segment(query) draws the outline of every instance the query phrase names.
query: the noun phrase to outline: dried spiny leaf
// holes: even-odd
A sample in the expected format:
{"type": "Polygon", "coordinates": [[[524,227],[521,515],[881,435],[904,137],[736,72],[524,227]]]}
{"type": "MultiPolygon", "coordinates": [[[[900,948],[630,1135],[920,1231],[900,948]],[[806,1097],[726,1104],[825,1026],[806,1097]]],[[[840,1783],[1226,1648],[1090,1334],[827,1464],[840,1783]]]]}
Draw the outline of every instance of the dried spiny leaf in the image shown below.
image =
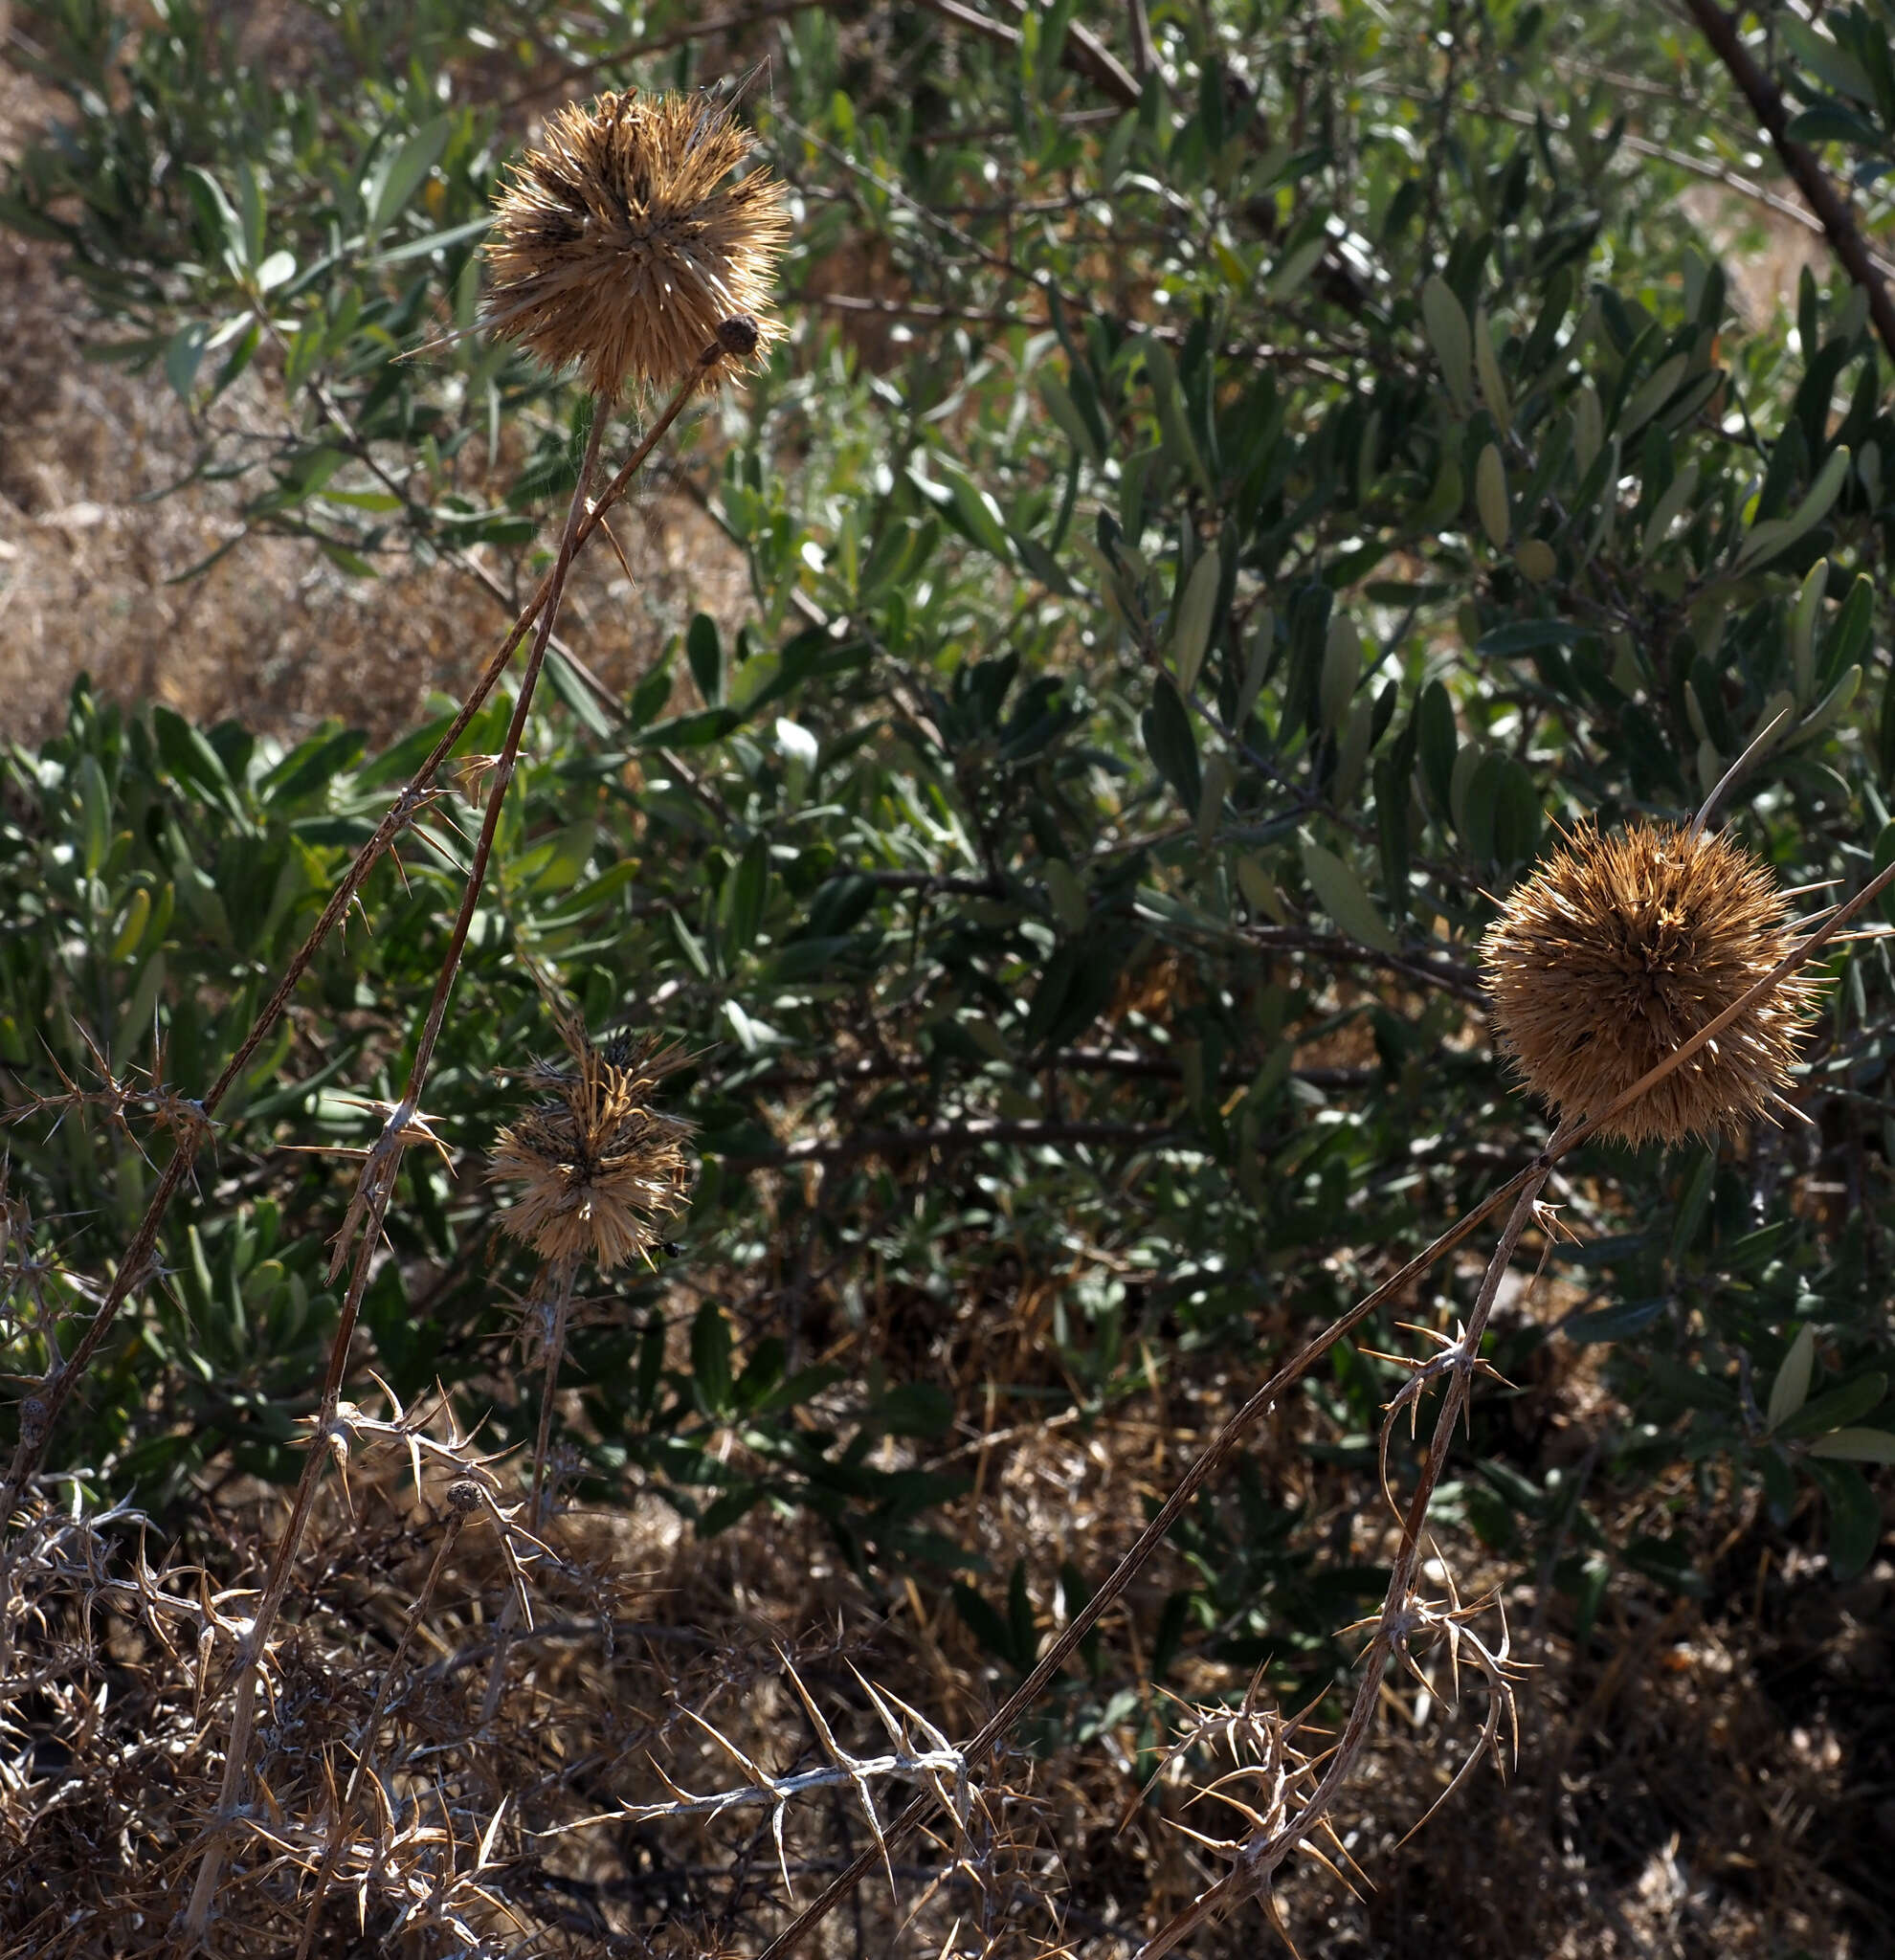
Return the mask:
{"type": "Polygon", "coordinates": [[[748,359],[782,332],[768,311],[774,263],[790,233],[783,186],[766,168],[750,167],[754,139],[710,98],[628,92],[561,108],[550,118],[543,142],[521,160],[501,201],[486,253],[496,278],[483,320],[490,330],[522,345],[552,368],[578,363],[592,392],[613,399],[625,383],[665,391],[691,374],[713,341],[733,360],[748,359]]]}
{"type": "MultiPolygon", "coordinates": [[[[1482,947],[1501,1040],[1534,1093],[1567,1118],[1598,1113],[1771,971],[1796,941],[1789,904],[1767,868],[1731,838],[1667,824],[1639,823],[1611,835],[1584,826],[1511,894],[1482,947]]],[[[1819,977],[1792,974],[1605,1125],[1633,1146],[1654,1139],[1675,1142],[1745,1124],[1783,1102],[1801,1035],[1814,1014],[1819,977]]]]}
{"type": "Polygon", "coordinates": [[[660,1051],[656,1040],[594,1047],[580,1032],[574,1040],[576,1067],[554,1077],[560,1093],[502,1132],[489,1168],[492,1179],[521,1183],[521,1196],[501,1219],[504,1228],[551,1261],[591,1258],[602,1272],[645,1256],[661,1240],[660,1222],[681,1211],[690,1186],[690,1164],[682,1147],[693,1127],[685,1121],[655,1112],[648,1102],[662,1078],[687,1058],[679,1048],[660,1051]]]}

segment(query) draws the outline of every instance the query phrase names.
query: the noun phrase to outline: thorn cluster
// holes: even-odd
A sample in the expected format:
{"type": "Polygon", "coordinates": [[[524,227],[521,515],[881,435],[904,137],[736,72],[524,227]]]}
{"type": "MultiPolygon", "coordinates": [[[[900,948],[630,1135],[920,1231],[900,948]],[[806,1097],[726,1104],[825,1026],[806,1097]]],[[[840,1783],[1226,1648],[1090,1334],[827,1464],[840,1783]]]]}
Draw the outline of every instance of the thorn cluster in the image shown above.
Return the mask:
{"type": "Polygon", "coordinates": [[[686,1121],[654,1112],[649,1102],[659,1081],[687,1058],[678,1047],[662,1050],[655,1039],[595,1047],[579,1032],[571,1036],[575,1067],[543,1072],[559,1093],[501,1132],[489,1169],[493,1180],[519,1182],[521,1194],[501,1220],[505,1229],[549,1260],[566,1262],[590,1258],[602,1273],[649,1253],[662,1238],[659,1222],[681,1211],[690,1186],[690,1167],[682,1146],[693,1128],[686,1121]]]}
{"type": "MultiPolygon", "coordinates": [[[[1785,957],[1797,938],[1787,901],[1768,868],[1729,836],[1669,824],[1639,823],[1610,835],[1584,826],[1512,892],[1482,945],[1500,1038],[1530,1090],[1565,1117],[1596,1114],[1741,997],[1785,957]]],[[[1801,972],[1788,977],[1604,1126],[1631,1145],[1709,1135],[1780,1108],[1821,981],[1801,972]]]]}
{"type": "Polygon", "coordinates": [[[542,144],[522,158],[500,202],[485,252],[495,276],[483,323],[556,368],[578,363],[592,393],[613,400],[627,381],[656,391],[667,391],[701,368],[712,386],[720,364],[701,360],[714,342],[729,361],[749,358],[782,333],[768,312],[774,264],[790,234],[783,185],[766,169],[750,165],[755,142],[725,107],[707,97],[628,92],[561,108],[549,120],[542,144]],[[731,320],[744,323],[741,334],[723,331],[731,320]]]}

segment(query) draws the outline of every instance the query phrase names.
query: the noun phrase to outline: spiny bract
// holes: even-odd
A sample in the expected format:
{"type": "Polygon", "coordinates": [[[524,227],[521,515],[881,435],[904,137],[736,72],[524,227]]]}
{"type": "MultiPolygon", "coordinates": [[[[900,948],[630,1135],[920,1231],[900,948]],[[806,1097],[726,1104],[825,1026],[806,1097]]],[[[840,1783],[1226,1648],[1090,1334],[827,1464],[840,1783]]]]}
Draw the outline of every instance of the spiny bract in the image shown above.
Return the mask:
{"type": "MultiPolygon", "coordinates": [[[[1639,823],[1610,835],[1582,826],[1512,893],[1483,942],[1483,954],[1501,1040],[1532,1091],[1566,1118],[1598,1113],[1773,969],[1796,941],[1789,904],[1767,867],[1732,839],[1670,824],[1639,823]]],[[[1820,979],[1793,972],[1604,1127],[1629,1143],[1674,1142],[1741,1125],[1783,1102],[1801,1034],[1813,1016],[1820,979]]]]}
{"type": "Polygon", "coordinates": [[[686,1059],[680,1049],[659,1050],[655,1040],[596,1048],[581,1035],[571,1040],[575,1067],[540,1072],[558,1086],[558,1094],[500,1133],[490,1166],[490,1178],[521,1183],[520,1195],[500,1219],[504,1229],[551,1261],[590,1258],[601,1272],[648,1254],[662,1238],[661,1221],[682,1210],[690,1185],[690,1166],[682,1147],[693,1125],[653,1110],[648,1103],[661,1078],[686,1059]]]}
{"type": "Polygon", "coordinates": [[[576,362],[594,394],[613,399],[627,380],[657,390],[668,390],[700,368],[702,355],[730,318],[754,321],[759,347],[781,335],[768,310],[775,261],[789,234],[783,185],[761,167],[747,168],[755,144],[727,109],[709,98],[627,92],[563,107],[549,119],[542,144],[522,157],[500,202],[485,253],[495,275],[483,323],[557,368],[576,362]]]}

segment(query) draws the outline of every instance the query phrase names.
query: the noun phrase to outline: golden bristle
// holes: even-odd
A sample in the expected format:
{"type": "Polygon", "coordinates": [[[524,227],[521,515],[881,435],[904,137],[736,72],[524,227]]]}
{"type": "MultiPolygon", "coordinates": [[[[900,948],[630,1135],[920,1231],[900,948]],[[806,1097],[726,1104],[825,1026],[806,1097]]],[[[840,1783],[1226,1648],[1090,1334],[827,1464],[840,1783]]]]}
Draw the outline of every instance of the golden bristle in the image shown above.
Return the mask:
{"type": "MultiPolygon", "coordinates": [[[[1500,1039],[1530,1089],[1564,1118],[1598,1113],[1773,969],[1796,941],[1788,902],[1766,867],[1731,838],[1667,824],[1639,823],[1609,835],[1584,826],[1512,892],[1482,946],[1500,1039]]],[[[1822,982],[1799,972],[1789,976],[1604,1127],[1633,1146],[1654,1139],[1674,1142],[1741,1125],[1780,1103],[1822,982]]]]}
{"type": "Polygon", "coordinates": [[[704,348],[717,340],[734,359],[752,354],[782,333],[768,312],[775,261],[790,233],[783,185],[760,166],[735,175],[753,156],[754,141],[726,109],[707,98],[628,92],[561,108],[549,120],[543,143],[521,159],[500,203],[485,252],[495,276],[483,323],[556,368],[577,363],[593,393],[613,399],[625,383],[666,391],[698,369],[704,348]],[[719,330],[733,319],[754,326],[754,341],[719,330]]]}
{"type": "Polygon", "coordinates": [[[649,1253],[663,1238],[659,1222],[682,1211],[691,1182],[689,1162],[682,1147],[692,1125],[653,1111],[648,1102],[660,1079],[686,1059],[680,1048],[660,1051],[655,1041],[595,1048],[581,1036],[574,1044],[576,1069],[548,1073],[558,1084],[559,1094],[501,1133],[488,1170],[492,1180],[519,1182],[521,1194],[500,1219],[505,1230],[549,1260],[569,1261],[589,1257],[602,1273],[649,1253]]]}

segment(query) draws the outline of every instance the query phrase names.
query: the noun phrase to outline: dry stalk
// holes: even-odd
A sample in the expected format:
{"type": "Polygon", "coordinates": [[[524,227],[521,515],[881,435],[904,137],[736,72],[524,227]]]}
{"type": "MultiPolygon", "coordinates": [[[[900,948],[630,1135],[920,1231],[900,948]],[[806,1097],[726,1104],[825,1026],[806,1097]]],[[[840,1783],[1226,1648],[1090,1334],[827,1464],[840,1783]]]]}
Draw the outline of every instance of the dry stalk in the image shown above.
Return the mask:
{"type": "Polygon", "coordinates": [[[542,1403],[536,1434],[529,1502],[530,1526],[537,1536],[544,1524],[545,1477],[559,1371],[564,1355],[576,1274],[576,1262],[568,1259],[557,1262],[547,1278],[551,1298],[546,1305],[546,1325],[544,1341],[542,1403]]]}
{"type": "MultiPolygon", "coordinates": [[[[331,1347],[320,1408],[289,1519],[277,1547],[264,1592],[241,1646],[222,1787],[190,1903],[180,1924],[179,1949],[187,1951],[202,1943],[220,1876],[229,1833],[236,1819],[248,1778],[257,1689],[269,1644],[316,1501],[325,1459],[346,1465],[348,1436],[337,1414],[362,1299],[404,1150],[420,1108],[427,1074],[488,868],[504,798],[514,773],[540,671],[588,511],[587,497],[608,417],[604,403],[596,403],[591,428],[502,753],[494,769],[481,829],[441,972],[425,1016],[405,1089],[363,1166],[358,1187],[328,1271],[333,1281],[354,1240],[356,1256],[331,1347]]],[[[644,453],[725,354],[722,341],[711,343],[641,449],[644,453]]]]}
{"type": "MultiPolygon", "coordinates": [[[[564,582],[566,565],[550,567],[446,729],[355,857],[320,916],[212,1085],[199,1099],[173,1098],[179,1117],[175,1146],[107,1289],[71,1355],[53,1369],[20,1406],[20,1435],[0,1493],[0,1531],[8,1530],[65,1406],[129,1298],[149,1275],[159,1233],[175,1195],[188,1178],[218,1107],[275,1027],[293,993],[323,944],[347,913],[377,861],[438,792],[432,787],[443,765],[500,680],[520,644],[564,582]]],[[[702,378],[731,353],[743,354],[755,345],[752,323],[733,319],[700,357],[700,369],[681,384],[601,495],[581,512],[566,561],[583,547],[701,387],[702,378]]]]}
{"type": "MultiPolygon", "coordinates": [[[[1429,1383],[1438,1378],[1446,1385],[1427,1456],[1401,1519],[1401,1534],[1387,1592],[1363,1660],[1361,1679],[1347,1721],[1316,1789],[1285,1821],[1272,1821],[1228,1848],[1233,1867],[1139,1949],[1138,1960],[1161,1960],[1200,1926],[1266,1892],[1282,1860],[1328,1823],[1328,1813],[1353,1774],[1373,1728],[1388,1663],[1397,1658],[1414,1667],[1410,1649],[1417,1635],[1436,1634],[1446,1639],[1458,1660],[1460,1641],[1470,1637],[1457,1598],[1446,1613],[1419,1604],[1417,1591],[1427,1515],[1480,1362],[1479,1351],[1499,1287],[1524,1235],[1538,1214],[1539,1192],[1576,1124],[1558,1129],[1522,1185],[1484,1274],[1469,1322],[1436,1356],[1416,1366],[1410,1380],[1389,1406],[1382,1437],[1385,1456],[1390,1430],[1429,1383]]],[[[1502,1659],[1487,1670],[1491,1696],[1510,1698],[1502,1659]]],[[[1477,1750],[1461,1773],[1481,1759],[1477,1750]]]]}
{"type": "Polygon", "coordinates": [[[441,1572],[462,1528],[481,1501],[479,1486],[467,1479],[457,1480],[448,1490],[449,1513],[430,1569],[404,1625],[400,1639],[385,1669],[369,1712],[359,1728],[349,1779],[334,1804],[332,1830],[315,1879],[310,1904],[296,1953],[296,1960],[307,1960],[325,1899],[348,1836],[357,1793],[364,1776],[372,1773],[375,1739],[400,1665],[431,1602],[441,1572]]]}
{"type": "MultiPolygon", "coordinates": [[[[1070,1657],[1152,1557],[1197,1492],[1231,1457],[1256,1424],[1312,1366],[1369,1313],[1389,1303],[1509,1200],[1518,1206],[1508,1224],[1515,1243],[1533,1214],[1525,1200],[1529,1185],[1534,1200],[1553,1165],[1691,1058],[1825,948],[1854,918],[1895,883],[1895,863],[1867,881],[1719,1013],[1599,1109],[1562,1125],[1546,1149],[1369,1294],[1314,1336],[1226,1421],[1095,1592],[962,1751],[976,1767],[1037,1701],[1070,1657]]],[[[764,1950],[759,1960],[783,1960],[877,1867],[881,1853],[873,1849],[858,1855],[764,1950]]],[[[903,1845],[928,1817],[932,1801],[917,1796],[884,1833],[889,1856],[903,1845]]],[[[1437,1445],[1445,1449],[1445,1429],[1438,1431],[1437,1445]]]]}
{"type": "Polygon", "coordinates": [[[690,1815],[717,1816],[737,1808],[769,1806],[771,1833],[786,1891],[792,1894],[784,1832],[789,1806],[798,1798],[826,1789],[848,1788],[854,1792],[893,1885],[883,1829],[873,1796],[873,1783],[880,1778],[925,1779],[960,1832],[965,1834],[974,1795],[964,1753],[953,1747],[940,1728],[901,1699],[876,1686],[851,1665],[891,1744],[888,1752],[868,1756],[852,1754],[843,1748],[787,1655],[780,1647],[778,1658],[829,1761],[826,1767],[773,1776],[731,1739],[688,1707],[681,1712],[717,1744],[753,1782],[732,1790],[700,1795],[680,1788],[654,1762],[654,1769],[673,1793],[668,1799],[576,1819],[546,1836],[560,1836],[606,1822],[639,1823],[690,1815]]]}

